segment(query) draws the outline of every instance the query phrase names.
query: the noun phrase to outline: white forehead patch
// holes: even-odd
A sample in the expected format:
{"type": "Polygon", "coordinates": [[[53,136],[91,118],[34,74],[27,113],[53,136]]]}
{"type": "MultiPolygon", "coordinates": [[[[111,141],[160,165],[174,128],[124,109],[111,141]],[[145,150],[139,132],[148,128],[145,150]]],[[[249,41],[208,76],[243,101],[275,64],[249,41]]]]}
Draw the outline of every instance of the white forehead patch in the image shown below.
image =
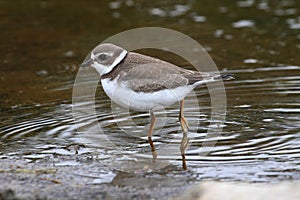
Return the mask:
{"type": "Polygon", "coordinates": [[[93,61],[96,57],[93,52],[92,50],[91,54],[91,58],[93,61]]]}

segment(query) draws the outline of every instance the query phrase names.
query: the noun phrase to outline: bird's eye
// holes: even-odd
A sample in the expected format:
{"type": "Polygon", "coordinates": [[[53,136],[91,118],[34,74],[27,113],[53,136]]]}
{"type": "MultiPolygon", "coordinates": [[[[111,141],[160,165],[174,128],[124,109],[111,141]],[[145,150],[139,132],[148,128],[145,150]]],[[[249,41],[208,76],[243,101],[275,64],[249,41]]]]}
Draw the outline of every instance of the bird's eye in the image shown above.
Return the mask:
{"type": "Polygon", "coordinates": [[[98,60],[103,61],[107,59],[108,57],[108,55],[106,54],[100,54],[99,56],[98,54],[98,58],[97,56],[98,60]]]}

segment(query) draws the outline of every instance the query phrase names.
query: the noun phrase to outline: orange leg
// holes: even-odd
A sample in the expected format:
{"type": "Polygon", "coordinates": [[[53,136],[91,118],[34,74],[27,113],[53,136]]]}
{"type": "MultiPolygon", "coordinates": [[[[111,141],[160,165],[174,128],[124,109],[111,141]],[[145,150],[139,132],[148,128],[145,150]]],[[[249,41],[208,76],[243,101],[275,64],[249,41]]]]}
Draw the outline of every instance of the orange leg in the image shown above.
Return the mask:
{"type": "Polygon", "coordinates": [[[181,101],[180,102],[180,110],[179,119],[182,129],[184,133],[187,133],[189,127],[188,122],[184,116],[183,114],[184,106],[184,100],[183,100],[181,101]]]}
{"type": "Polygon", "coordinates": [[[182,159],[182,166],[183,170],[187,170],[186,160],[185,155],[185,150],[186,150],[188,146],[189,140],[187,136],[188,129],[189,127],[188,122],[184,116],[183,114],[184,106],[184,100],[180,101],[180,110],[179,119],[181,126],[181,127],[183,131],[183,136],[181,142],[180,148],[182,159]]]}
{"type": "Polygon", "coordinates": [[[150,110],[150,114],[151,122],[150,127],[148,133],[148,141],[150,145],[152,151],[153,159],[154,161],[157,157],[157,155],[156,150],[154,144],[152,140],[152,137],[154,126],[156,122],[156,118],[153,112],[153,111],[150,110]]]}

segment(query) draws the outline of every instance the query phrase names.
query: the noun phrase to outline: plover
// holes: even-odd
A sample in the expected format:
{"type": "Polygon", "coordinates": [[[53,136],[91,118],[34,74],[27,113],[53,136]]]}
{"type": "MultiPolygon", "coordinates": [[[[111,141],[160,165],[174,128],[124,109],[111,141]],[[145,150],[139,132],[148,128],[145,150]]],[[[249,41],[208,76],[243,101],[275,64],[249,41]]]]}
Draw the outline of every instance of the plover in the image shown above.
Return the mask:
{"type": "Polygon", "coordinates": [[[184,69],[165,61],[152,57],[133,52],[130,52],[121,47],[108,43],[103,43],[94,48],[84,61],[80,67],[92,66],[99,73],[102,86],[105,92],[111,100],[120,105],[138,111],[149,111],[151,120],[150,127],[148,133],[148,137],[153,153],[155,149],[151,139],[156,119],[153,111],[162,107],[167,107],[177,102],[180,102],[179,120],[183,131],[186,135],[188,128],[188,123],[183,114],[184,103],[184,99],[193,89],[202,84],[219,80],[232,79],[232,75],[216,75],[212,73],[208,73],[195,71],[184,69]]]}

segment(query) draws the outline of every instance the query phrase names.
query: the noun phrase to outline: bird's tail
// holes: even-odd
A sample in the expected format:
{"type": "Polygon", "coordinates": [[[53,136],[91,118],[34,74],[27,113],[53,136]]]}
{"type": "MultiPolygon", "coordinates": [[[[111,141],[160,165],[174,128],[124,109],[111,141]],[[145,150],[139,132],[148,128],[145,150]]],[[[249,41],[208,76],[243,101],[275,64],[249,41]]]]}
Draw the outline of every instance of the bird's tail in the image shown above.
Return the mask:
{"type": "Polygon", "coordinates": [[[226,80],[226,81],[229,80],[235,79],[233,75],[231,74],[217,74],[219,75],[214,74],[210,74],[207,78],[206,76],[203,80],[198,81],[193,84],[194,87],[197,87],[203,84],[207,84],[207,83],[226,80]]]}
{"type": "Polygon", "coordinates": [[[215,81],[220,80],[230,80],[235,79],[233,74],[220,74],[222,75],[218,75],[214,77],[214,80],[217,80],[215,81]]]}

